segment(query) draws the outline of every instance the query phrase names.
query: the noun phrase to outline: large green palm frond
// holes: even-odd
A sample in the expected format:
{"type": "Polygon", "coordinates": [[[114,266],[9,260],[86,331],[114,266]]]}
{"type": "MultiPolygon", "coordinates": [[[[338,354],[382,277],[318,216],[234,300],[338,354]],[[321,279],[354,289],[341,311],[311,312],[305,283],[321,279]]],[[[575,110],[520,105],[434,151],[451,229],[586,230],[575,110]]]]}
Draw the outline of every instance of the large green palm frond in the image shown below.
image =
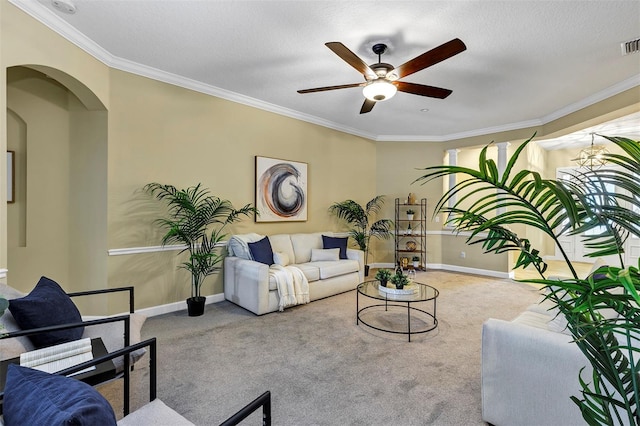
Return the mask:
{"type": "MultiPolygon", "coordinates": [[[[498,252],[507,246],[501,246],[500,239],[509,234],[510,227],[523,224],[538,229],[558,243],[558,228],[565,223],[572,228],[578,222],[583,208],[575,202],[575,198],[571,191],[563,184],[554,180],[543,179],[540,174],[534,171],[522,170],[515,173],[514,168],[520,154],[532,138],[519,146],[506,165],[504,172],[500,174],[494,161],[487,158],[488,145],[482,149],[477,170],[460,166],[441,165],[425,168],[426,174],[415,181],[423,183],[450,175],[463,175],[466,179],[457,183],[439,199],[436,205],[434,214],[440,212],[450,213],[447,220],[450,225],[458,225],[470,233],[469,242],[481,238],[483,248],[489,252],[498,252]],[[487,237],[480,237],[483,233],[492,230],[487,237]],[[451,207],[446,206],[455,200],[451,207]]],[[[538,260],[531,259],[534,264],[539,264],[538,260]]],[[[569,257],[564,253],[565,260],[569,257]]],[[[525,266],[527,261],[523,258],[525,266]]]]}
{"type": "Polygon", "coordinates": [[[590,257],[599,257],[618,254],[621,264],[624,243],[630,235],[640,235],[640,193],[638,193],[640,178],[640,143],[627,138],[603,136],[617,146],[624,154],[605,153],[603,158],[607,163],[606,167],[599,169],[581,169],[571,174],[575,182],[565,182],[586,209],[579,220],[580,225],[571,230],[570,234],[583,235],[588,231],[596,229],[601,231],[583,237],[583,241],[590,257]],[[610,191],[613,186],[616,191],[610,191]]]}
{"type": "Polygon", "coordinates": [[[416,180],[423,183],[451,175],[461,175],[464,179],[445,192],[436,205],[435,214],[442,212],[450,213],[447,222],[457,231],[470,231],[469,243],[482,245],[486,252],[501,253],[514,250],[521,252],[515,267],[534,265],[541,275],[541,280],[526,280],[548,286],[548,297],[567,320],[575,341],[594,369],[592,380],[577,378],[582,388],[582,398],[572,397],[579,406],[588,424],[639,424],[640,358],[638,344],[640,337],[640,276],[636,268],[607,267],[606,279],[590,277],[586,279],[578,278],[569,259],[558,240],[561,235],[591,233],[584,241],[591,255],[618,254],[619,258],[625,241],[631,235],[640,235],[640,143],[622,138],[607,138],[622,150],[625,154],[607,154],[607,161],[616,167],[580,172],[576,183],[543,179],[538,173],[526,170],[515,171],[516,160],[531,139],[520,145],[509,160],[504,172],[500,174],[494,161],[487,158],[487,146],[481,152],[477,170],[459,166],[434,166],[423,169],[428,173],[416,180]],[[522,224],[538,229],[553,239],[573,273],[573,278],[559,281],[544,279],[544,264],[537,251],[511,231],[512,226],[522,224]],[[614,321],[603,314],[612,311],[616,313],[614,321]],[[613,186],[618,190],[610,194],[606,187],[613,186]]]}
{"type": "Polygon", "coordinates": [[[574,396],[572,400],[580,407],[584,418],[589,424],[637,424],[639,406],[640,372],[640,315],[638,291],[640,290],[640,275],[637,268],[632,267],[625,269],[614,267],[604,267],[598,270],[598,279],[592,276],[587,279],[567,280],[560,285],[548,285],[548,298],[553,300],[567,320],[568,328],[575,338],[575,342],[588,359],[594,371],[589,381],[584,380],[581,372],[579,380],[582,391],[582,399],[574,396]],[[628,291],[620,291],[622,287],[628,291]]]}

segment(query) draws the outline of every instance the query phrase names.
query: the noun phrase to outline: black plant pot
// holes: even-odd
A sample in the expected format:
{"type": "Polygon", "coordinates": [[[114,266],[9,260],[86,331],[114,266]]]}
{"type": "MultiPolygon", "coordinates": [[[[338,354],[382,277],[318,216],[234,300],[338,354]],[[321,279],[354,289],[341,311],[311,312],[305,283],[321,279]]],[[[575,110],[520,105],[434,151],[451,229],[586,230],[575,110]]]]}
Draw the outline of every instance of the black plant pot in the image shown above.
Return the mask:
{"type": "Polygon", "coordinates": [[[380,286],[382,287],[386,287],[388,281],[386,280],[379,280],[380,282],[380,286]]]}
{"type": "Polygon", "coordinates": [[[187,304],[188,308],[188,316],[199,316],[203,315],[206,298],[201,296],[199,297],[193,297],[186,299],[187,304]]]}
{"type": "Polygon", "coordinates": [[[365,271],[364,275],[367,276],[369,275],[369,265],[365,265],[365,271]]]}

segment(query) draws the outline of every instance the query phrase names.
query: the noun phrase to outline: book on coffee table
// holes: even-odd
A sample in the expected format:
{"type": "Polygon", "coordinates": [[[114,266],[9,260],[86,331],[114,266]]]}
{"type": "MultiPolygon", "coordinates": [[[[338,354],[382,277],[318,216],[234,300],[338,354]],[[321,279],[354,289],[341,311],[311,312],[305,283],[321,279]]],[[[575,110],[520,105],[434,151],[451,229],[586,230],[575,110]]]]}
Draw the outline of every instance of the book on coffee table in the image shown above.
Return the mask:
{"type": "MultiPolygon", "coordinates": [[[[93,359],[92,347],[90,337],[57,345],[23,353],[20,356],[20,365],[26,367],[32,368],[49,373],[54,373],[89,360],[93,359]]],[[[96,366],[74,373],[74,375],[95,369],[96,366]]]]}

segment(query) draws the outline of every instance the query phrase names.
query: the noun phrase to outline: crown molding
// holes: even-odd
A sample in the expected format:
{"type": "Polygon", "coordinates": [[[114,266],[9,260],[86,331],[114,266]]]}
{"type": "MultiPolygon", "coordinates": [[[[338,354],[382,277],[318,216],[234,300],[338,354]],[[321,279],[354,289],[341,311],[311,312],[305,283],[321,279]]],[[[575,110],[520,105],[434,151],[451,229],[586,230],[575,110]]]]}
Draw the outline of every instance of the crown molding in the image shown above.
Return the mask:
{"type": "Polygon", "coordinates": [[[416,142],[442,142],[528,128],[543,125],[601,101],[630,89],[640,86],[640,73],[630,78],[592,95],[582,100],[566,106],[540,118],[519,122],[445,135],[376,135],[273,104],[163,71],[114,56],[78,31],[37,0],[7,0],[20,9],[106,65],[113,68],[220,98],[316,125],[375,141],[416,142]]]}

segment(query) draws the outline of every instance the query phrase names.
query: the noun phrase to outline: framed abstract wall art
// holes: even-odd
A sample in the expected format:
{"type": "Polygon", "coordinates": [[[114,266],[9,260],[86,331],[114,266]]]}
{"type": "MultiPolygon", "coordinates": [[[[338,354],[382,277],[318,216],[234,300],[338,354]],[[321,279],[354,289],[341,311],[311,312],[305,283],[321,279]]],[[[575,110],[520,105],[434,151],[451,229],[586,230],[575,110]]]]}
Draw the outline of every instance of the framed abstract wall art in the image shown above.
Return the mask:
{"type": "Polygon", "coordinates": [[[265,157],[255,156],[256,198],[255,205],[259,212],[256,216],[256,222],[307,221],[307,205],[308,201],[307,182],[308,175],[306,163],[265,157]]]}

